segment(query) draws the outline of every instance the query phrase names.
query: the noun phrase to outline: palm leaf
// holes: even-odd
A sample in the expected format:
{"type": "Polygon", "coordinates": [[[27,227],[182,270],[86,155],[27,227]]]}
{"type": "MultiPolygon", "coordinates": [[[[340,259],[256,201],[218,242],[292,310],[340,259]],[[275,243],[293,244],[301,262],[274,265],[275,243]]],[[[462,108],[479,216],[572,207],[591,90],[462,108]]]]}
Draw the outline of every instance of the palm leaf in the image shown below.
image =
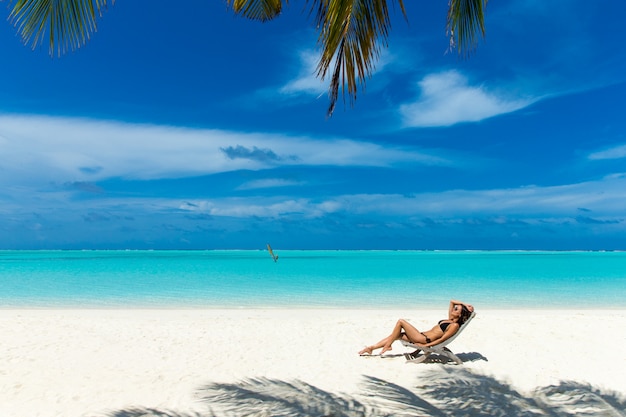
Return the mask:
{"type": "MultiPolygon", "coordinates": [[[[353,106],[359,87],[364,90],[366,81],[372,74],[382,46],[386,47],[390,26],[388,4],[387,0],[309,0],[316,17],[316,26],[319,31],[318,44],[322,52],[317,67],[317,76],[323,79],[330,73],[328,117],[332,115],[341,91],[345,103],[346,95],[353,106]]],[[[50,55],[60,54],[79,48],[89,40],[92,33],[97,30],[97,20],[107,5],[107,0],[15,0],[9,19],[16,27],[25,44],[31,44],[33,49],[44,42],[47,35],[50,55]]],[[[477,45],[479,34],[485,37],[484,12],[487,0],[450,0],[447,21],[447,32],[450,38],[450,48],[458,48],[459,54],[468,55],[477,45]]],[[[225,0],[236,13],[248,18],[263,21],[271,20],[281,14],[283,2],[288,5],[288,0],[225,0]]],[[[396,1],[406,18],[403,0],[396,1]]]]}
{"type": "Polygon", "coordinates": [[[449,0],[449,6],[447,18],[447,32],[450,38],[450,49],[456,48],[459,54],[464,55],[468,55],[477,47],[479,33],[483,37],[485,36],[484,15],[487,0],[449,0]]]}
{"type": "MultiPolygon", "coordinates": [[[[312,12],[316,15],[315,22],[319,31],[318,44],[321,49],[321,56],[317,68],[317,76],[322,79],[326,78],[330,72],[328,117],[332,115],[339,97],[340,88],[345,102],[347,96],[353,106],[359,87],[365,88],[366,80],[371,77],[382,46],[386,47],[390,26],[388,2],[384,0],[308,0],[312,4],[312,12]]],[[[460,55],[467,55],[476,47],[479,34],[484,37],[485,32],[484,19],[484,12],[487,0],[449,0],[447,20],[447,32],[450,37],[450,49],[457,48],[460,55]]],[[[235,12],[249,18],[264,21],[272,19],[280,14],[282,6],[282,0],[227,0],[228,4],[233,6],[235,12]]],[[[402,0],[396,1],[406,19],[406,11],[402,0]]]]}
{"type": "MultiPolygon", "coordinates": [[[[316,25],[320,32],[318,42],[322,50],[317,69],[318,78],[325,78],[332,64],[333,68],[330,78],[329,95],[330,101],[327,114],[332,115],[338,98],[340,85],[343,93],[344,101],[347,94],[352,105],[356,99],[358,86],[365,87],[365,80],[370,77],[374,69],[374,64],[379,56],[381,46],[387,46],[386,42],[390,28],[389,12],[386,0],[316,0],[313,10],[316,14],[316,25]]],[[[403,13],[406,17],[403,0],[397,0],[403,13]]]]}
{"type": "MultiPolygon", "coordinates": [[[[250,19],[264,21],[270,20],[278,16],[282,10],[282,0],[227,0],[227,5],[232,7],[234,12],[250,19]]],[[[289,2],[285,0],[285,4],[289,2]]]]}
{"type": "Polygon", "coordinates": [[[54,56],[55,49],[59,56],[69,49],[74,50],[79,48],[89,40],[92,33],[97,30],[96,20],[107,6],[107,0],[16,0],[8,19],[17,29],[25,44],[30,44],[34,50],[48,35],[49,53],[54,56]]]}

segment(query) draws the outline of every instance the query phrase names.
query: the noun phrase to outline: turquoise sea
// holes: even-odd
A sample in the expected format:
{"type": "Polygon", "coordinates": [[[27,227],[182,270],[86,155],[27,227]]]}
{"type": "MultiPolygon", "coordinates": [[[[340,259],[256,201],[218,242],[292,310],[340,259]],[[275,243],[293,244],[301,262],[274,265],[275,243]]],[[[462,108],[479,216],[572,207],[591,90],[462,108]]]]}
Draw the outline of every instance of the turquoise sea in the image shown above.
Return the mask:
{"type": "Polygon", "coordinates": [[[626,252],[462,251],[324,251],[274,250],[280,256],[276,263],[265,250],[160,251],[0,251],[0,308],[271,308],[294,307],[331,308],[446,308],[449,299],[457,298],[484,308],[623,308],[626,297],[626,252]]]}

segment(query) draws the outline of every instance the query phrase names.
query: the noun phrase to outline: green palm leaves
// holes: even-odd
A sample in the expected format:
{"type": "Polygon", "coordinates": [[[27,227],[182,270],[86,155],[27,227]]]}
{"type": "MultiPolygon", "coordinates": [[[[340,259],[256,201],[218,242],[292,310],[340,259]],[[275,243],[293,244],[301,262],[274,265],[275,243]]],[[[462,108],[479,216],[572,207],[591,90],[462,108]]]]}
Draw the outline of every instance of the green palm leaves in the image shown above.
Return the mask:
{"type": "MultiPolygon", "coordinates": [[[[352,105],[356,99],[358,84],[365,86],[365,80],[371,76],[382,45],[386,46],[386,42],[390,28],[390,22],[387,4],[386,0],[322,0],[317,2],[316,10],[317,14],[316,25],[320,31],[318,42],[322,51],[317,70],[318,77],[325,78],[331,66],[333,67],[330,79],[329,93],[330,103],[328,110],[328,115],[332,115],[341,86],[345,97],[346,89],[352,105]]],[[[406,16],[403,1],[397,0],[403,12],[406,16]]]]}
{"type": "MultiPolygon", "coordinates": [[[[379,55],[381,46],[386,46],[386,41],[390,28],[387,0],[311,0],[311,10],[315,15],[315,24],[319,31],[318,44],[321,50],[321,55],[317,67],[317,76],[324,80],[330,74],[329,97],[330,101],[327,114],[332,116],[341,88],[344,98],[348,97],[352,105],[356,99],[359,86],[364,87],[366,79],[370,77],[374,69],[374,65],[379,55]]],[[[226,0],[236,13],[248,18],[265,21],[280,15],[282,5],[280,0],[226,0]]],[[[403,0],[396,0],[405,16],[403,0]]]]}
{"type": "Polygon", "coordinates": [[[56,51],[58,55],[78,48],[90,39],[90,35],[97,30],[96,19],[101,15],[107,4],[107,0],[18,0],[14,3],[9,19],[17,28],[25,44],[31,44],[33,49],[45,41],[47,35],[51,56],[56,51]]]}
{"type": "MultiPolygon", "coordinates": [[[[317,76],[322,79],[330,78],[328,116],[332,115],[341,92],[345,103],[346,96],[352,105],[356,99],[359,87],[363,89],[366,81],[372,74],[382,46],[386,47],[390,28],[388,0],[308,0],[319,32],[318,42],[321,52],[317,68],[317,76]]],[[[9,19],[17,28],[25,44],[30,44],[34,48],[48,39],[50,53],[60,55],[68,51],[77,49],[90,39],[90,35],[97,30],[97,19],[107,7],[107,0],[16,0],[11,2],[12,10],[9,19]]],[[[447,27],[451,48],[457,48],[459,54],[467,54],[476,46],[479,35],[484,36],[484,11],[487,0],[449,0],[448,6],[447,27]]],[[[280,15],[283,6],[289,0],[225,0],[235,13],[250,19],[268,21],[280,15]]],[[[406,12],[403,0],[393,0],[399,6],[406,19],[406,12]]]]}
{"type": "MultiPolygon", "coordinates": [[[[366,80],[371,76],[382,45],[386,47],[390,26],[389,9],[387,0],[308,0],[312,5],[312,12],[316,14],[315,23],[319,31],[318,44],[322,52],[317,67],[317,76],[323,79],[330,75],[328,116],[332,115],[341,89],[344,99],[347,95],[352,105],[356,99],[359,86],[364,89],[366,80]]],[[[457,48],[460,54],[466,55],[476,46],[479,32],[484,37],[484,10],[487,0],[449,0],[447,22],[447,31],[450,37],[450,48],[457,48]]],[[[245,17],[265,21],[280,15],[282,4],[281,0],[226,0],[235,12],[245,17]]],[[[405,17],[406,12],[403,0],[395,0],[405,17]]]]}
{"type": "Polygon", "coordinates": [[[453,48],[457,45],[459,54],[466,55],[474,49],[478,42],[478,34],[484,37],[485,33],[484,18],[484,9],[488,0],[450,0],[447,19],[447,31],[450,37],[450,47],[453,48]]]}
{"type": "MultiPolygon", "coordinates": [[[[236,13],[250,19],[264,21],[270,20],[278,16],[282,9],[283,0],[226,0],[228,5],[231,6],[236,13]]],[[[287,4],[287,0],[283,1],[287,4]]]]}

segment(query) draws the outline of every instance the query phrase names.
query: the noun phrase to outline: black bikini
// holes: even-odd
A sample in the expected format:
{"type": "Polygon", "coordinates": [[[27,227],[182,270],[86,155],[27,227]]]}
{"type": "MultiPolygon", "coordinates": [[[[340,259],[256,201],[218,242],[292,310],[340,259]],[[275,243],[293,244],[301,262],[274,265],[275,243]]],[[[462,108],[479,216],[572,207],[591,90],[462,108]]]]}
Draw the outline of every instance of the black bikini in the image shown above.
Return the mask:
{"type": "MultiPolygon", "coordinates": [[[[439,326],[443,333],[444,332],[445,332],[448,327],[451,323],[447,322],[444,323],[445,320],[440,320],[438,324],[439,324],[439,326]]],[[[432,340],[428,337],[422,332],[420,332],[425,338],[426,339],[426,343],[430,343],[431,341],[432,340]]]]}

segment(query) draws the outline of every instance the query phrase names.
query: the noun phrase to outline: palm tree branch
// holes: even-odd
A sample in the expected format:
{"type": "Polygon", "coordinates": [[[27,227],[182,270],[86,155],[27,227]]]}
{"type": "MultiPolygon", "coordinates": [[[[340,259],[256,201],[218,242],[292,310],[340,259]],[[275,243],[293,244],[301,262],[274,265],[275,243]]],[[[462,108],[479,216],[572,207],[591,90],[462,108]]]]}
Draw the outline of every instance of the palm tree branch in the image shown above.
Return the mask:
{"type": "MultiPolygon", "coordinates": [[[[267,21],[275,18],[281,13],[283,0],[227,0],[227,5],[232,8],[235,13],[252,20],[267,21]]],[[[288,0],[284,0],[284,4],[288,4],[288,0]]]]}
{"type": "Polygon", "coordinates": [[[449,6],[447,18],[447,32],[450,38],[450,49],[457,48],[459,54],[463,55],[467,55],[473,51],[477,45],[479,33],[484,39],[485,33],[484,17],[487,0],[449,0],[449,6]]]}
{"type": "MultiPolygon", "coordinates": [[[[356,99],[358,87],[364,88],[366,79],[370,77],[374,69],[374,64],[380,53],[380,46],[386,46],[390,25],[389,13],[386,0],[316,0],[316,25],[320,31],[318,42],[322,49],[322,53],[317,68],[317,76],[324,79],[334,60],[333,70],[330,79],[329,93],[330,103],[327,112],[328,116],[332,115],[339,95],[340,85],[342,90],[344,99],[348,96],[352,105],[356,99]]],[[[403,0],[397,0],[403,13],[406,17],[403,0]]]]}
{"type": "Polygon", "coordinates": [[[56,49],[59,55],[69,49],[74,50],[79,48],[89,40],[91,34],[97,30],[96,20],[107,6],[107,0],[16,0],[8,19],[17,29],[25,44],[30,44],[34,50],[48,35],[49,49],[50,54],[53,55],[56,49]]]}

